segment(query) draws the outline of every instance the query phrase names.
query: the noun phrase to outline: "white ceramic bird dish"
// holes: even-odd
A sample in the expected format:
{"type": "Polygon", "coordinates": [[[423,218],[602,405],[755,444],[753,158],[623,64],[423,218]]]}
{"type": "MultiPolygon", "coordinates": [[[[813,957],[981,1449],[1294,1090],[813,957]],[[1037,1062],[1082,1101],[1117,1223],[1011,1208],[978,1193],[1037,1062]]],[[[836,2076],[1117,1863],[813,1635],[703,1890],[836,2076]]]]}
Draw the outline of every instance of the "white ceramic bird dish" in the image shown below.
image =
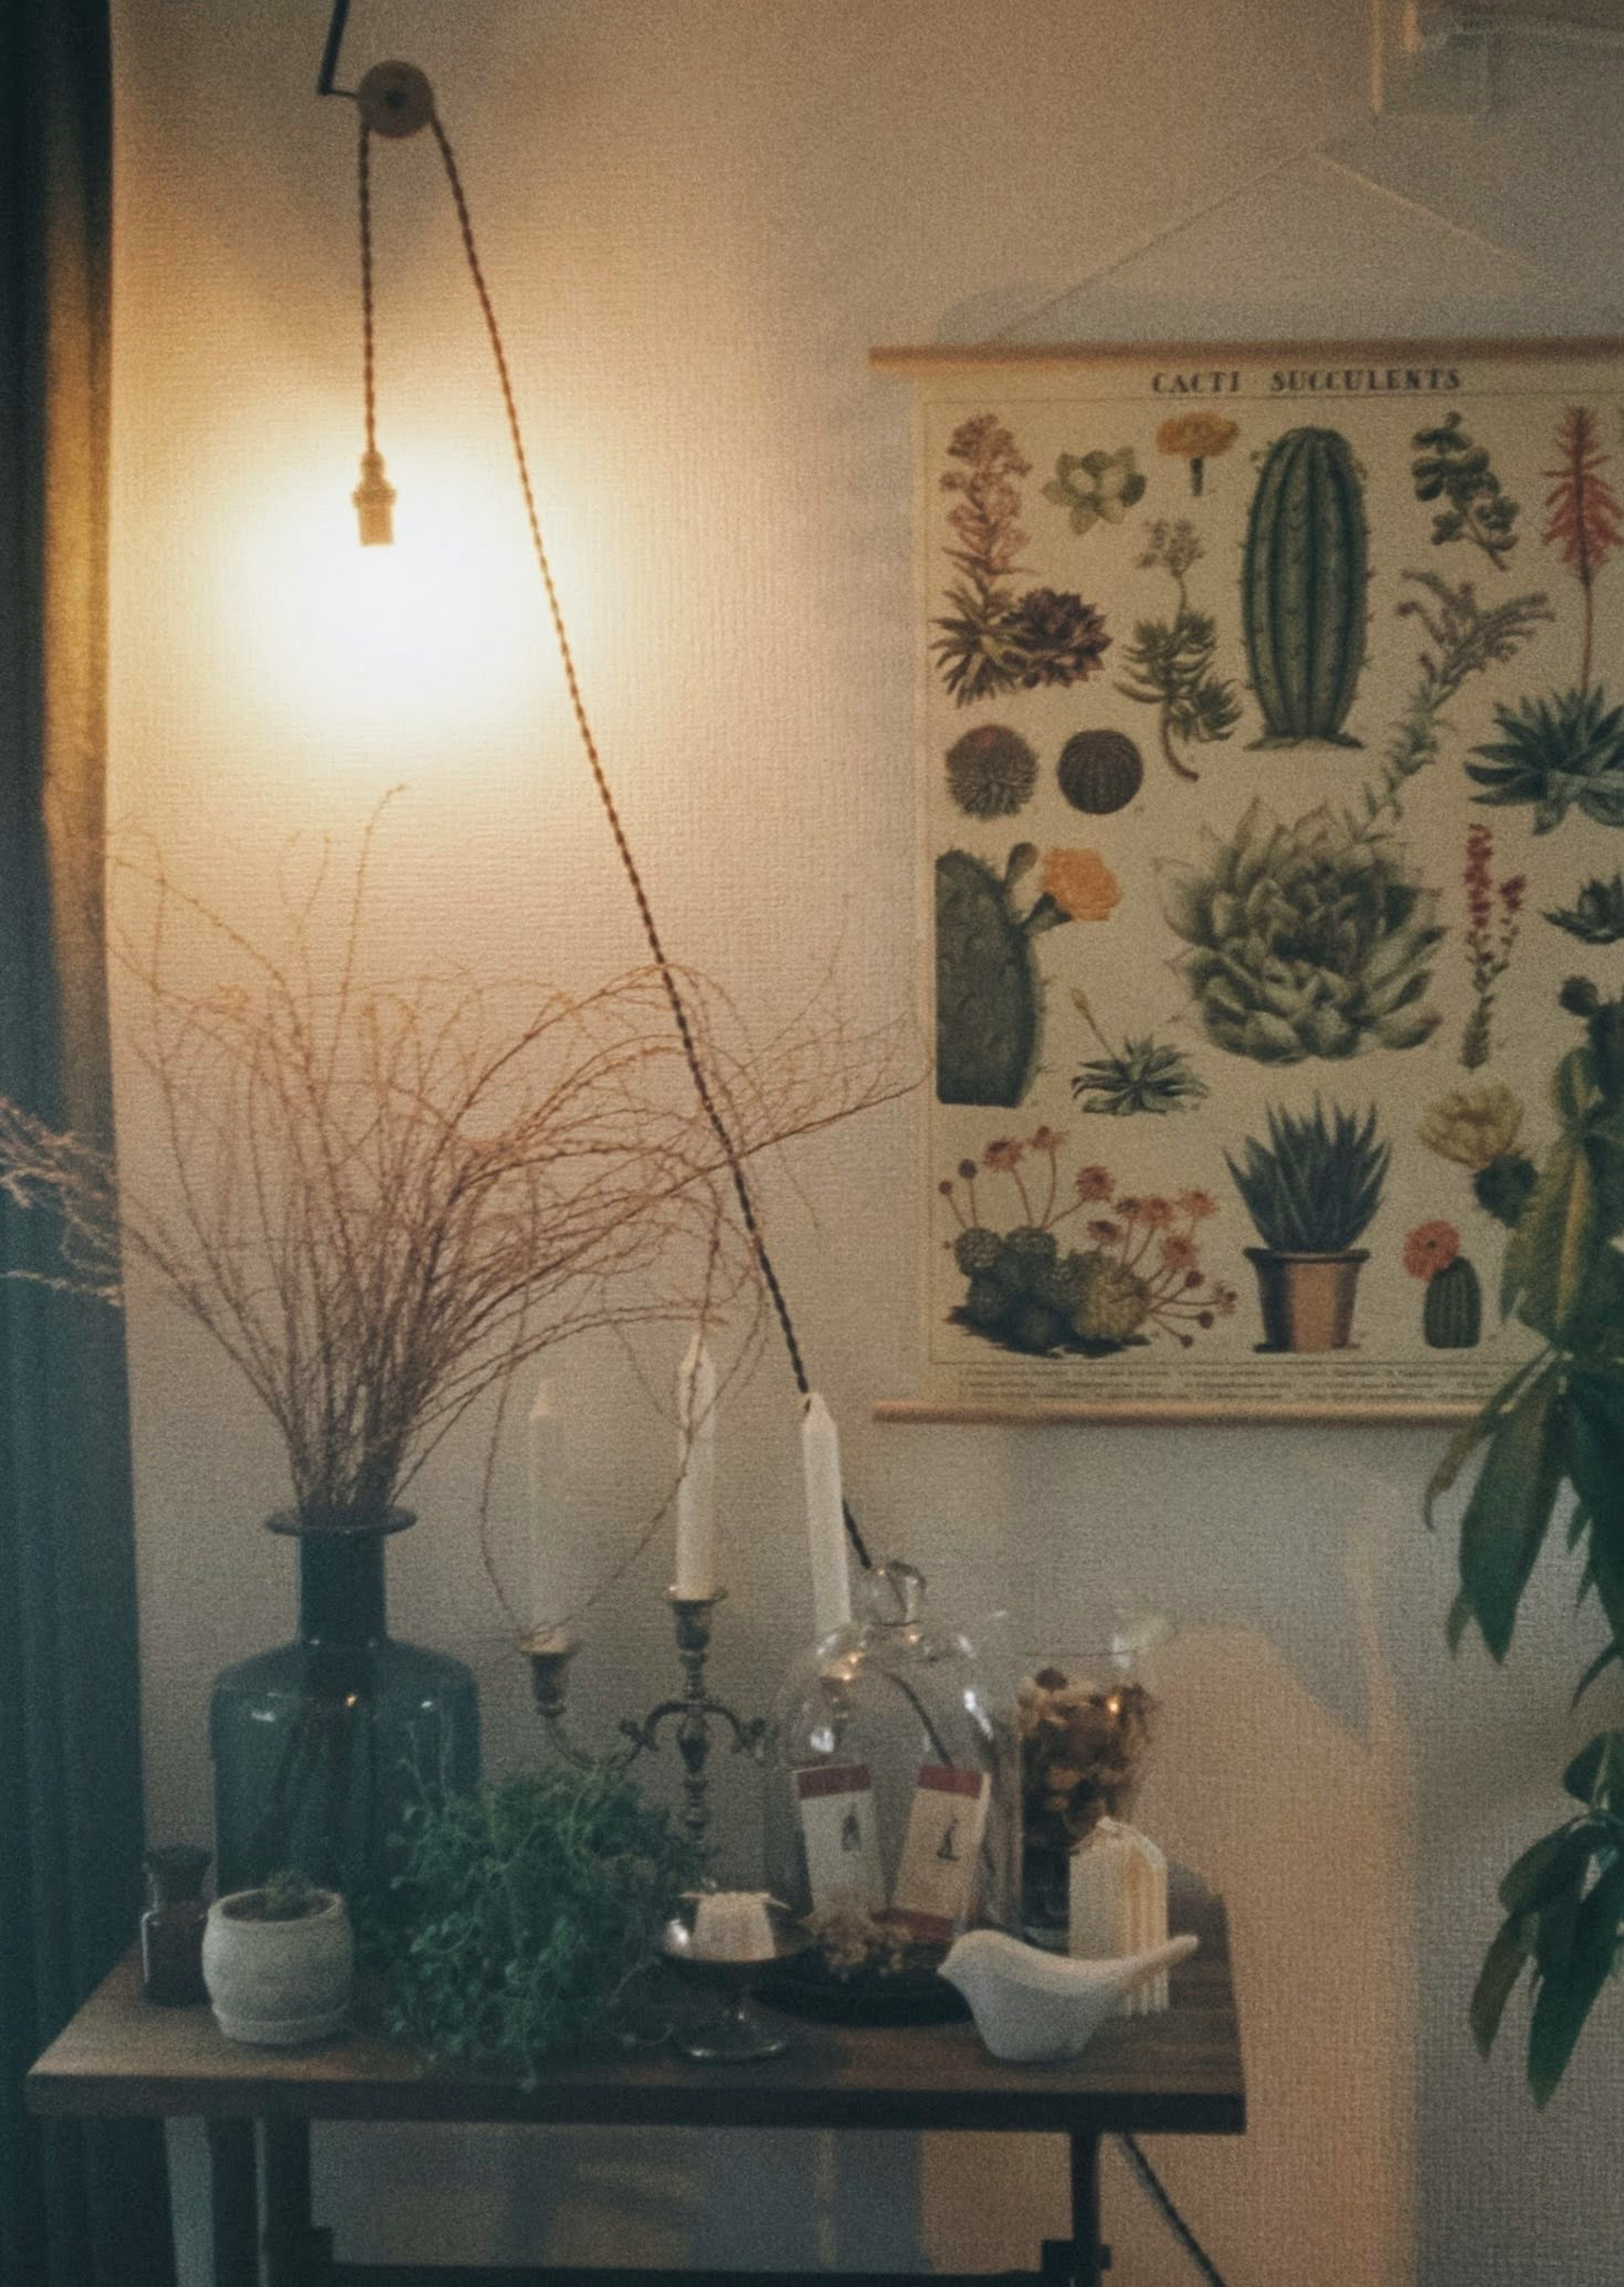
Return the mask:
{"type": "Polygon", "coordinates": [[[1103,2023],[1118,2012],[1125,1997],[1140,1984],[1185,1959],[1197,1950],[1198,1937],[1188,1933],[1136,1956],[1101,1960],[1075,1960],[1041,1950],[990,1929],[976,1929],[957,1939],[939,1970],[965,1998],[982,2040],[994,2057],[1010,2063],[1057,2062],[1081,2054],[1103,2023]]]}

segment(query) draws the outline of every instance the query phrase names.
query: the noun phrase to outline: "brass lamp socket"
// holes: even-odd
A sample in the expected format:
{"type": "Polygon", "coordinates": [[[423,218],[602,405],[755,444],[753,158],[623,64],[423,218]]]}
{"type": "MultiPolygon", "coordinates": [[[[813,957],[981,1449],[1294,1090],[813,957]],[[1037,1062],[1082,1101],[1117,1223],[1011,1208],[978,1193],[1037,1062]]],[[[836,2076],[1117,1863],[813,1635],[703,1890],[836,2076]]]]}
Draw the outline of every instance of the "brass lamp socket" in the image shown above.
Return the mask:
{"type": "Polygon", "coordinates": [[[368,450],[361,455],[360,481],[352,496],[358,515],[360,543],[364,546],[392,544],[392,508],[398,495],[386,478],[383,455],[376,450],[368,450]]]}

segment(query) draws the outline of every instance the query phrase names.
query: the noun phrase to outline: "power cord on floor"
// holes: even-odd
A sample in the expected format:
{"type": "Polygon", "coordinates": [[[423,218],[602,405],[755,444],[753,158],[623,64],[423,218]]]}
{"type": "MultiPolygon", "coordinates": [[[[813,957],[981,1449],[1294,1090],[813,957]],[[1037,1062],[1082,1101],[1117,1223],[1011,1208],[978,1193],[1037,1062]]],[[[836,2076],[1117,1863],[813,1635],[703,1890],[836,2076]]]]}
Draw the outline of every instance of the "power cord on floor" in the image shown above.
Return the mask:
{"type": "Polygon", "coordinates": [[[1121,2134],[1115,2140],[1136,2178],[1208,2287],[1226,2287],[1221,2275],[1188,2227],[1133,2135],[1121,2134]]]}

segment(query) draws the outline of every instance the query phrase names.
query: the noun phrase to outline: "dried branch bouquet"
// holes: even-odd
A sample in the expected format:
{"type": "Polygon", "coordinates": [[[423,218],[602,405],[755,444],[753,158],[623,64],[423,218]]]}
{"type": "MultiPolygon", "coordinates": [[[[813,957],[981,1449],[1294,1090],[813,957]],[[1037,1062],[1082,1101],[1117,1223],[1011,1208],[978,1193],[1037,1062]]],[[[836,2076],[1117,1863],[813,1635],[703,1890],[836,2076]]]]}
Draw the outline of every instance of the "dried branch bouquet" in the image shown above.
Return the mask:
{"type": "MultiPolygon", "coordinates": [[[[285,903],[285,942],[270,951],[175,884],[159,862],[117,868],[142,912],[113,942],[139,1010],[130,1044],[152,1089],[166,1167],[148,1190],[119,1181],[110,1159],[0,1100],[0,1183],[13,1200],[54,1215],[61,1246],[55,1285],[121,1304],[126,1262],[148,1270],[234,1364],[281,1433],[301,1528],[335,1531],[377,1523],[441,1438],[479,1398],[543,1349],[589,1329],[717,1310],[757,1274],[716,1125],[698,1104],[658,969],[638,969],[581,996],[445,972],[379,983],[362,967],[371,827],[348,885],[334,882],[325,857],[285,903]],[[334,897],[344,900],[328,957],[321,951],[334,897]]],[[[725,1130],[741,1158],[820,1128],[896,1091],[899,1065],[891,1037],[855,1039],[827,1017],[804,1023],[756,1057],[717,988],[685,971],[680,987],[725,1130]]]]}

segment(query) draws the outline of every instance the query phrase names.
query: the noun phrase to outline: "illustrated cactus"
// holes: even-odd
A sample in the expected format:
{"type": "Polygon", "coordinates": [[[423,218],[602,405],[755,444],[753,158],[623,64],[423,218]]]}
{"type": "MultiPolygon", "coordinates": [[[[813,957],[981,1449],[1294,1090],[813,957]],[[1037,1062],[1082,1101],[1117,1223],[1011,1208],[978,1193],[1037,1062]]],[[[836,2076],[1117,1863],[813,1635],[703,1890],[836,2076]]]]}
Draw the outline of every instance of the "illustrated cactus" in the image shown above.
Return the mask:
{"type": "Polygon", "coordinates": [[[948,850],[936,862],[937,1096],[943,1103],[1013,1107],[1022,1102],[1036,1064],[1042,1001],[1030,930],[1013,906],[1012,888],[1037,854],[1025,844],[1018,845],[1002,878],[986,863],[963,851],[948,850]]]}
{"type": "Polygon", "coordinates": [[[1121,732],[1106,728],[1076,732],[1064,745],[1057,766],[1058,783],[1066,800],[1078,811],[1097,815],[1110,814],[1126,806],[1138,792],[1144,779],[1144,764],[1136,742],[1121,732]]]}
{"type": "Polygon", "coordinates": [[[983,861],[963,851],[948,850],[936,860],[937,1095],[941,1103],[1012,1107],[1023,1101],[1038,1055],[1042,996],[1031,943],[1039,933],[1076,920],[1104,921],[1121,899],[1121,886],[1097,851],[1055,848],[1043,857],[1039,895],[1023,914],[1015,906],[1016,885],[1040,862],[1037,848],[1023,842],[1011,849],[1002,876],[983,861]]]}
{"type": "Polygon", "coordinates": [[[1251,505],[1243,553],[1242,620],[1252,685],[1264,720],[1264,732],[1252,746],[1265,748],[1314,740],[1351,748],[1363,743],[1343,731],[1365,659],[1367,568],[1367,529],[1360,480],[1347,439],[1334,430],[1301,426],[1278,438],[1264,458],[1251,505]]]}
{"type": "Polygon", "coordinates": [[[1441,1349],[1475,1349],[1480,1340],[1482,1309],[1480,1281],[1473,1265],[1465,1256],[1459,1255],[1438,1270],[1427,1282],[1423,1307],[1423,1338],[1430,1347],[1441,1349]]]}

